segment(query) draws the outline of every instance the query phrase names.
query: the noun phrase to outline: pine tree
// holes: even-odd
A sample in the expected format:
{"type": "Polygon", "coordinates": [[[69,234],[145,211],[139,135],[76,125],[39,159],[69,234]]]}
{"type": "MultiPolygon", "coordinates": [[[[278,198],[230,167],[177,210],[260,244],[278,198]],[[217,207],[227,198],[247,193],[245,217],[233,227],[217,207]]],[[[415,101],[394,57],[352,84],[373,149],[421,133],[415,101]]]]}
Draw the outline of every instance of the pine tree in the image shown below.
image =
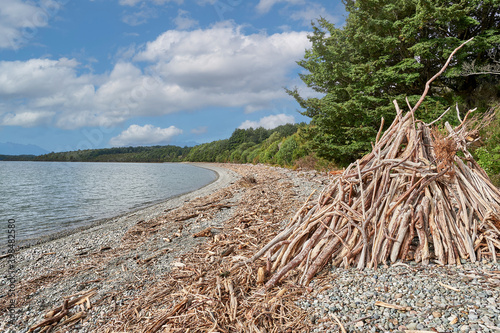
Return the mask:
{"type": "Polygon", "coordinates": [[[492,99],[500,100],[500,75],[460,75],[462,66],[473,62],[478,65],[498,60],[500,40],[500,0],[479,1],[475,0],[454,1],[432,0],[344,0],[348,15],[344,27],[338,28],[324,19],[319,19],[313,26],[313,33],[309,38],[312,43],[311,49],[307,50],[304,59],[297,63],[309,72],[300,76],[307,86],[322,94],[323,97],[303,98],[297,89],[288,91],[305,110],[303,114],[312,118],[308,134],[318,155],[335,161],[341,164],[346,164],[361,156],[370,149],[383,116],[386,124],[390,124],[395,116],[392,100],[397,99],[400,105],[406,105],[405,98],[412,104],[416,102],[427,80],[441,68],[452,50],[469,38],[476,36],[457,56],[447,72],[434,83],[426,101],[419,109],[418,119],[433,119],[451,104],[458,102],[463,109],[474,106],[488,106],[492,99]]]}

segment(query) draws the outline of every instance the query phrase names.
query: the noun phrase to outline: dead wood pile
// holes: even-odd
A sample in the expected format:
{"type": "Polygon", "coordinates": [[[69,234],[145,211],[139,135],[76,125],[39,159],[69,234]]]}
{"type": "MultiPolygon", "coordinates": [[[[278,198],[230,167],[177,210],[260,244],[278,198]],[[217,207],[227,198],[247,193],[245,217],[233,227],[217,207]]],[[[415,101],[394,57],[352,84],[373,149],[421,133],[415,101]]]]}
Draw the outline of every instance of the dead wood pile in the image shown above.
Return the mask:
{"type": "Polygon", "coordinates": [[[397,117],[381,137],[379,132],[371,153],[353,163],[341,174],[335,177],[310,210],[304,207],[298,211],[286,228],[246,263],[250,262],[266,254],[267,258],[266,273],[275,272],[264,286],[268,291],[289,272],[297,268],[301,275],[299,282],[306,285],[329,261],[335,266],[366,268],[375,268],[380,264],[402,260],[413,260],[426,264],[432,259],[441,264],[461,264],[460,259],[467,259],[473,262],[482,258],[489,258],[496,262],[497,253],[500,249],[500,191],[491,183],[486,174],[476,162],[468,150],[469,144],[477,139],[478,128],[486,121],[469,120],[470,110],[462,122],[457,106],[457,115],[461,124],[454,128],[445,122],[446,134],[442,134],[431,125],[414,119],[414,113],[427,93],[430,83],[443,72],[457,48],[441,71],[427,83],[425,91],[417,105],[404,115],[395,101],[397,117]]]}

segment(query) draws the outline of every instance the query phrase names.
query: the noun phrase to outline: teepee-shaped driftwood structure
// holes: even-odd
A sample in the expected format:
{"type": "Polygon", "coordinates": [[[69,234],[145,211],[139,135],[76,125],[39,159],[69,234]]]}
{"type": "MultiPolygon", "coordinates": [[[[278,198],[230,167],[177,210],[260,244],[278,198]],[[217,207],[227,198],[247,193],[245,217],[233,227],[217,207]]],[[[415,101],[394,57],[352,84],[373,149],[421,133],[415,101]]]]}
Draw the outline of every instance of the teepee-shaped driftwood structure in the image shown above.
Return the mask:
{"type": "Polygon", "coordinates": [[[375,268],[380,264],[410,259],[427,264],[431,259],[441,264],[460,264],[460,259],[477,260],[486,256],[496,261],[497,252],[500,248],[500,191],[491,183],[486,174],[474,160],[467,147],[477,136],[477,128],[470,128],[473,123],[469,118],[470,111],[462,122],[457,108],[460,125],[455,128],[446,123],[447,134],[442,134],[427,124],[414,119],[414,113],[426,95],[431,82],[444,71],[458,47],[441,71],[427,83],[425,91],[417,105],[404,115],[394,101],[397,112],[395,120],[382,136],[378,135],[371,152],[351,165],[341,174],[335,177],[312,208],[310,203],[306,203],[296,214],[287,227],[248,262],[267,254],[267,267],[259,270],[262,277],[264,272],[271,275],[265,286],[268,290],[294,268],[301,272],[300,283],[307,284],[326,263],[332,262],[334,266],[356,267],[360,269],[367,267],[375,268]]]}

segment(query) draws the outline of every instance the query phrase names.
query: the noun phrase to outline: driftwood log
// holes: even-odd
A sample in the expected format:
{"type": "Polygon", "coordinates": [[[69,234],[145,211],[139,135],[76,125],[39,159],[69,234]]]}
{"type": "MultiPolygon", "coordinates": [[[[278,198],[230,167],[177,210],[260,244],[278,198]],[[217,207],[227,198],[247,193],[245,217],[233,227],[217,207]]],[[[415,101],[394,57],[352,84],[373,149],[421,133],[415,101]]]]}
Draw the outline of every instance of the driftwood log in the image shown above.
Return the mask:
{"type": "Polygon", "coordinates": [[[43,331],[48,331],[56,327],[75,324],[81,319],[85,318],[89,309],[91,308],[90,299],[93,296],[97,293],[96,288],[73,295],[67,296],[63,302],[63,305],[55,308],[45,314],[45,319],[30,328],[27,332],[32,332],[41,327],[43,331]],[[70,316],[70,310],[74,307],[80,305],[81,311],[77,312],[70,316]]]}
{"type": "Polygon", "coordinates": [[[413,260],[427,265],[432,259],[439,264],[461,264],[461,258],[474,262],[482,258],[488,258],[496,262],[500,244],[500,191],[492,184],[484,171],[473,158],[467,148],[477,139],[478,128],[486,123],[470,120],[470,110],[462,121],[457,106],[457,114],[460,124],[455,128],[445,122],[446,135],[432,127],[435,122],[428,124],[415,119],[414,113],[427,94],[431,82],[443,72],[453,56],[467,41],[454,51],[440,72],[427,82],[424,93],[416,105],[404,114],[394,100],[397,116],[382,136],[382,126],[370,153],[353,163],[343,172],[334,176],[331,183],[320,195],[314,206],[305,204],[282,232],[246,262],[250,262],[267,255],[266,271],[270,276],[263,289],[270,289],[292,270],[298,269],[300,273],[299,283],[306,284],[329,262],[336,266],[364,268],[375,268],[379,265],[405,260],[413,260]]]}

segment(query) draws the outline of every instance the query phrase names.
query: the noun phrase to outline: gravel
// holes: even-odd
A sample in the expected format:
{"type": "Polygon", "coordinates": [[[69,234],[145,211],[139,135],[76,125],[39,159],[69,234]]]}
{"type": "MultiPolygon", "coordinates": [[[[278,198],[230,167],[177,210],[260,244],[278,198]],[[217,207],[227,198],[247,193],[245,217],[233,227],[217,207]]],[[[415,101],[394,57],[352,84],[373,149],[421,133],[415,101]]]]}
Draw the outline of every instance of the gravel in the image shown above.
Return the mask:
{"type": "Polygon", "coordinates": [[[399,263],[393,266],[365,270],[334,268],[325,276],[310,283],[313,289],[326,289],[318,293],[310,295],[298,304],[310,312],[311,319],[317,323],[314,332],[338,332],[335,316],[342,322],[347,332],[404,332],[408,330],[420,330],[434,332],[500,332],[500,266],[489,262],[477,263],[464,262],[461,267],[432,265],[425,266],[412,262],[408,264],[399,263]],[[376,305],[376,301],[407,307],[407,312],[376,305]]]}
{"type": "MultiPolygon", "coordinates": [[[[68,232],[64,232],[23,243],[24,247],[15,254],[15,271],[9,270],[8,259],[0,259],[0,332],[27,332],[27,328],[43,320],[42,314],[55,307],[61,305],[63,297],[94,287],[98,288],[98,293],[93,299],[98,299],[109,294],[121,294],[110,306],[119,306],[139,290],[122,290],[125,285],[137,279],[136,276],[160,276],[167,271],[173,258],[189,250],[204,240],[200,238],[192,238],[190,234],[183,237],[172,237],[178,230],[168,226],[160,234],[138,243],[131,248],[121,250],[122,240],[128,231],[142,221],[160,219],[171,211],[197,198],[207,196],[236,182],[241,177],[235,172],[213,164],[196,163],[195,165],[213,170],[218,173],[218,178],[212,183],[200,189],[133,212],[128,213],[68,232]],[[8,275],[15,277],[16,296],[27,294],[29,299],[17,299],[14,318],[16,324],[7,326],[8,316],[5,312],[5,302],[7,298],[8,275]],[[172,250],[151,265],[139,265],[138,261],[167,249],[172,250]],[[171,237],[171,242],[165,242],[166,237],[171,237]]],[[[198,221],[197,227],[202,229],[210,225],[220,225],[230,212],[222,209],[214,219],[198,221]]],[[[74,332],[86,332],[82,326],[76,325],[74,332]]],[[[237,192],[227,201],[237,200],[237,192]]],[[[104,308],[102,315],[106,312],[104,308]]]]}

